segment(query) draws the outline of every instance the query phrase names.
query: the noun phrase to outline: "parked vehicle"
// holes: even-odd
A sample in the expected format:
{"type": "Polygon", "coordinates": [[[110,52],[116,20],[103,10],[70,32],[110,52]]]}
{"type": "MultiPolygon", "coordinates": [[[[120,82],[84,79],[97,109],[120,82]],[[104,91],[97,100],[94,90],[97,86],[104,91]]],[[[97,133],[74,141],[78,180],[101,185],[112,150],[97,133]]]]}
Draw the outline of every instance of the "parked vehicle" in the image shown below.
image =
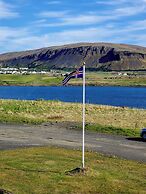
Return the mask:
{"type": "Polygon", "coordinates": [[[140,133],[140,137],[141,136],[143,140],[146,140],[146,128],[143,128],[140,133]]]}

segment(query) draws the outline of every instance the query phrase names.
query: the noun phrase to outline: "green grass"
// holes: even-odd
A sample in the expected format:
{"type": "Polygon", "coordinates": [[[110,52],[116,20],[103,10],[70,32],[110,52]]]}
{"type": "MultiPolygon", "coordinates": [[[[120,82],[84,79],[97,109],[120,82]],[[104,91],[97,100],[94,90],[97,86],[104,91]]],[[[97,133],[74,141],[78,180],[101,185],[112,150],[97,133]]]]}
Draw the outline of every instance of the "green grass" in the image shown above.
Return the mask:
{"type": "MultiPolygon", "coordinates": [[[[136,75],[137,76],[119,76],[116,74],[111,73],[113,72],[86,72],[86,84],[89,85],[105,85],[124,86],[146,86],[146,73],[141,74],[137,72],[136,75]]],[[[0,85],[27,85],[40,86],[61,85],[62,81],[64,77],[62,76],[54,76],[53,74],[43,75],[38,74],[34,75],[0,75],[0,85]]],[[[80,85],[82,84],[82,80],[80,79],[71,79],[69,83],[71,85],[80,85]]]]}
{"type": "MultiPolygon", "coordinates": [[[[0,100],[0,123],[15,123],[38,124],[50,122],[59,122],[57,123],[67,122],[72,124],[78,128],[82,122],[82,104],[76,103],[66,103],[59,101],[46,101],[42,100],[30,101],[8,100],[0,100]]],[[[146,127],[146,110],[140,109],[134,109],[118,107],[106,106],[86,104],[86,130],[92,130],[104,133],[108,133],[124,135],[129,136],[139,136],[140,128],[146,127]]]]}
{"type": "MultiPolygon", "coordinates": [[[[86,72],[86,85],[103,86],[146,86],[146,73],[144,72],[143,74],[139,72],[133,73],[137,76],[133,76],[131,71],[128,73],[132,75],[122,76],[116,75],[119,73],[107,72],[86,72]]],[[[82,80],[78,79],[71,79],[69,82],[70,85],[80,85],[82,84],[82,80]]]]}
{"type": "Polygon", "coordinates": [[[66,150],[61,148],[47,147],[41,148],[32,148],[22,149],[7,151],[0,151],[0,188],[6,189],[16,194],[46,194],[53,193],[55,194],[60,193],[65,194],[70,193],[75,194],[73,193],[86,194],[90,193],[111,194],[146,194],[146,180],[145,182],[146,174],[146,164],[115,158],[117,157],[109,157],[94,153],[86,152],[85,155],[85,163],[87,171],[83,175],[82,173],[71,176],[65,174],[65,172],[81,166],[81,151],[66,150]]]}
{"type": "Polygon", "coordinates": [[[60,85],[60,84],[62,80],[61,78],[57,77],[50,76],[46,75],[41,75],[38,74],[34,75],[0,75],[0,85],[29,85],[38,86],[42,85],[46,86],[53,85],[60,85]]]}
{"type": "MultiPolygon", "coordinates": [[[[104,126],[97,124],[86,124],[86,130],[98,132],[100,133],[104,133],[117,135],[130,136],[139,137],[139,130],[131,129],[117,127],[109,126],[104,126]]],[[[79,128],[81,129],[81,125],[79,128]]]]}

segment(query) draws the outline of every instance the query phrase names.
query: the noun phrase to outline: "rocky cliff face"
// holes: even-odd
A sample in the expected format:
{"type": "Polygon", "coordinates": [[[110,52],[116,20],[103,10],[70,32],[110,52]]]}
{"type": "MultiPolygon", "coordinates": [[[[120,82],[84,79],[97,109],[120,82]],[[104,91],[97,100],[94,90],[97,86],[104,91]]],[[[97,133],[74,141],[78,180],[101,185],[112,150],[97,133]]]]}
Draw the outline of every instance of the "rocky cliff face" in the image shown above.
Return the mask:
{"type": "Polygon", "coordinates": [[[98,43],[81,43],[79,44],[65,45],[63,46],[43,48],[41,49],[28,51],[11,53],[1,54],[0,57],[0,67],[22,67],[35,68],[60,69],[71,69],[77,67],[79,67],[84,60],[86,63],[86,67],[90,70],[102,70],[107,71],[118,70],[116,71],[125,70],[146,70],[146,48],[137,46],[125,45],[120,44],[98,43]]]}

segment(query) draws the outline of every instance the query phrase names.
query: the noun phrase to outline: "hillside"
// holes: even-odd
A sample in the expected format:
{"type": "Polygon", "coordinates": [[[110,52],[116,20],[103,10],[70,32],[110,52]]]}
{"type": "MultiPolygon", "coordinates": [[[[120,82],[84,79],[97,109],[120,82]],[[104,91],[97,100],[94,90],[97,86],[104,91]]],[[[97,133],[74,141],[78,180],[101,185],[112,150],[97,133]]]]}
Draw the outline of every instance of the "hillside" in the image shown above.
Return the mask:
{"type": "Polygon", "coordinates": [[[100,43],[77,43],[79,44],[74,44],[59,46],[50,47],[33,50],[19,52],[15,52],[0,54],[0,67],[22,67],[35,68],[42,69],[40,68],[51,69],[71,69],[80,66],[84,60],[86,63],[86,67],[90,70],[97,70],[110,71],[114,70],[118,71],[123,70],[146,70],[146,48],[138,46],[122,44],[100,43]]]}

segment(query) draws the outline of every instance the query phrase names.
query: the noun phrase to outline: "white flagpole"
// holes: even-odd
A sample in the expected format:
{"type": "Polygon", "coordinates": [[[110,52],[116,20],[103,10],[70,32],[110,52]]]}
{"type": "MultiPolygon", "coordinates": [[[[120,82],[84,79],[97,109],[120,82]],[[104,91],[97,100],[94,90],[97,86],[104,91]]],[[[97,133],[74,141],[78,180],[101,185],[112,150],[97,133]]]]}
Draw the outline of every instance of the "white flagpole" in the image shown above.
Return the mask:
{"type": "Polygon", "coordinates": [[[84,158],[85,146],[84,147],[85,141],[85,61],[83,64],[83,111],[82,109],[83,113],[83,116],[82,114],[83,118],[83,124],[82,122],[83,126],[83,131],[82,146],[82,167],[84,170],[85,166],[85,162],[84,158]]]}

